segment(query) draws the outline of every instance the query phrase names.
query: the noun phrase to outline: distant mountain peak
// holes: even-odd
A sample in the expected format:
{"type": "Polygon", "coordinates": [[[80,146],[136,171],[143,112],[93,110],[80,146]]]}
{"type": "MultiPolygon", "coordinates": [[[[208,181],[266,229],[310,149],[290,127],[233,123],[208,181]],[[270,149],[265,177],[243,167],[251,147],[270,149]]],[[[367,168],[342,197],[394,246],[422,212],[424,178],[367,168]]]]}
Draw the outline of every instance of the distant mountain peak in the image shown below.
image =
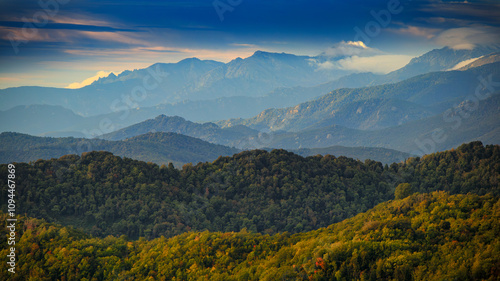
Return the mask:
{"type": "Polygon", "coordinates": [[[168,116],[164,114],[160,114],[162,115],[158,115],[155,119],[156,120],[173,120],[186,121],[186,119],[182,117],[176,115],[174,116],[168,116]]]}
{"type": "Polygon", "coordinates": [[[190,57],[192,58],[187,58],[180,61],[178,62],[184,62],[197,61],[201,61],[199,58],[195,57],[190,57]]]}
{"type": "Polygon", "coordinates": [[[107,76],[103,77],[101,77],[95,81],[90,84],[91,85],[102,84],[111,82],[115,81],[118,77],[117,75],[112,72],[107,76]]]}
{"type": "Polygon", "coordinates": [[[263,57],[261,58],[278,57],[285,57],[283,56],[290,57],[297,57],[297,56],[293,54],[289,54],[284,52],[279,53],[275,52],[270,52],[258,50],[250,57],[253,58],[258,58],[263,57]]]}
{"type": "Polygon", "coordinates": [[[257,50],[257,52],[256,50],[252,56],[258,56],[266,54],[270,54],[269,52],[261,51],[262,50],[257,50]]]}
{"type": "Polygon", "coordinates": [[[425,73],[439,71],[445,71],[451,69],[459,63],[470,59],[488,55],[499,50],[497,48],[490,46],[477,46],[472,49],[456,49],[445,47],[438,49],[434,49],[420,56],[414,58],[405,66],[388,74],[387,76],[397,80],[401,80],[416,76],[425,73]]]}

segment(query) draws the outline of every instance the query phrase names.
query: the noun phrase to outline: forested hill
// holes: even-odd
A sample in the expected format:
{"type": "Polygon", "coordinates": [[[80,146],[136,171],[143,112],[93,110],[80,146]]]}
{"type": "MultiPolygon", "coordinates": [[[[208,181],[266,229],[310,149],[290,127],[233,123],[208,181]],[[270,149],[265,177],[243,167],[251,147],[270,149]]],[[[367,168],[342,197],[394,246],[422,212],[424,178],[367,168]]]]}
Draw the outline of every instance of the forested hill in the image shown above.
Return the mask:
{"type": "MultiPolygon", "coordinates": [[[[168,239],[163,237],[149,241],[142,239],[130,242],[125,236],[119,237],[94,238],[71,228],[52,225],[40,220],[19,217],[20,238],[16,246],[20,255],[16,275],[7,272],[7,262],[0,263],[0,279],[5,280],[21,280],[15,278],[21,276],[26,280],[239,280],[498,280],[500,273],[500,204],[498,196],[450,195],[441,191],[429,194],[416,194],[404,199],[383,203],[370,210],[355,217],[319,230],[292,235],[286,233],[270,236],[245,231],[228,233],[212,232],[190,232],[168,239]]],[[[0,255],[5,257],[8,253],[7,239],[1,239],[0,255]]],[[[6,228],[2,227],[0,232],[3,237],[7,236],[6,228]]],[[[7,217],[3,214],[0,219],[5,222],[7,217]]]]}
{"type": "MultiPolygon", "coordinates": [[[[175,169],[172,165],[164,166],[114,156],[107,152],[89,152],[81,156],[71,155],[51,160],[41,160],[31,164],[21,163],[16,164],[17,201],[18,213],[67,225],[73,225],[97,236],[118,235],[125,234],[132,238],[145,237],[149,239],[163,235],[169,237],[188,231],[238,231],[246,227],[251,232],[272,233],[288,231],[293,233],[314,230],[343,220],[373,207],[377,204],[394,198],[396,186],[405,195],[415,192],[428,192],[436,190],[444,190],[453,193],[469,193],[500,195],[499,179],[500,163],[500,145],[483,146],[479,141],[461,146],[455,150],[433,154],[422,158],[410,158],[404,163],[384,167],[381,163],[369,160],[363,162],[344,157],[324,156],[303,157],[283,150],[263,151],[259,150],[242,152],[231,157],[221,157],[212,163],[201,163],[195,166],[185,165],[182,170],[175,169]]],[[[1,207],[6,211],[7,195],[7,183],[2,183],[1,207]]],[[[0,165],[0,175],[6,179],[7,165],[0,165]]]]}

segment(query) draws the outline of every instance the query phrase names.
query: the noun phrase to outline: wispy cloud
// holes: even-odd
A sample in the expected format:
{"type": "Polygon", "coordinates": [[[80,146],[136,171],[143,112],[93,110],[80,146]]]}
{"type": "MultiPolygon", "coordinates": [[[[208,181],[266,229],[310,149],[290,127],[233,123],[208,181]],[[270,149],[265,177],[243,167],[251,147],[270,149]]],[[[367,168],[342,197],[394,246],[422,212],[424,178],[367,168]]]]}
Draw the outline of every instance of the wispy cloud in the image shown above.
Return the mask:
{"type": "Polygon", "coordinates": [[[145,40],[135,38],[128,33],[116,32],[102,32],[82,31],[78,32],[85,37],[94,39],[106,42],[117,42],[126,44],[131,45],[138,45],[147,46],[151,43],[145,40]]]}
{"type": "Polygon", "coordinates": [[[350,56],[369,56],[378,54],[382,54],[383,52],[375,48],[368,47],[361,41],[342,41],[335,44],[331,47],[324,51],[321,55],[326,56],[332,58],[350,56]]]}
{"type": "MultiPolygon", "coordinates": [[[[108,26],[88,25],[77,24],[67,23],[54,23],[50,22],[48,23],[36,25],[37,30],[43,29],[62,30],[78,30],[98,32],[108,32],[112,31],[116,32],[121,31],[138,31],[136,30],[130,29],[116,28],[108,26]]],[[[0,21],[0,26],[5,27],[15,28],[22,29],[24,28],[27,22],[19,21],[0,21]]]]}
{"type": "Polygon", "coordinates": [[[241,47],[254,48],[258,48],[258,46],[254,44],[240,43],[233,43],[229,45],[232,45],[230,46],[241,47]]]}
{"type": "Polygon", "coordinates": [[[481,57],[473,58],[466,60],[463,61],[457,64],[453,67],[452,68],[448,69],[448,71],[457,70],[477,60],[483,57],[482,55],[481,57]]]}
{"type": "Polygon", "coordinates": [[[342,41],[329,48],[320,55],[323,59],[319,58],[310,60],[310,64],[316,66],[318,70],[328,70],[337,69],[348,70],[358,72],[387,73],[400,68],[407,64],[412,58],[412,56],[387,54],[378,49],[369,47],[360,41],[355,42],[351,41],[342,41]]]}
{"type": "Polygon", "coordinates": [[[340,65],[336,62],[332,61],[328,61],[320,62],[314,59],[311,59],[310,62],[311,64],[316,66],[317,68],[317,70],[327,70],[340,69],[340,65]]]}
{"type": "Polygon", "coordinates": [[[71,78],[64,83],[63,87],[66,87],[71,81],[77,81],[89,76],[88,73],[96,73],[104,69],[112,69],[114,73],[120,73],[125,70],[142,69],[150,66],[153,64],[147,60],[147,62],[141,59],[137,60],[135,58],[118,60],[112,58],[108,59],[102,58],[98,61],[90,60],[84,60],[78,61],[78,63],[66,61],[45,61],[37,63],[37,68],[42,68],[48,73],[65,69],[71,78]],[[75,79],[75,73],[79,73],[77,77],[80,77],[75,79]]]}
{"type": "Polygon", "coordinates": [[[88,42],[85,40],[92,39],[104,42],[117,42],[125,44],[148,45],[147,41],[134,38],[130,32],[104,31],[103,30],[97,31],[88,31],[64,29],[33,29],[25,30],[22,28],[17,27],[1,26],[0,24],[0,38],[7,41],[13,40],[17,40],[21,42],[28,42],[32,41],[37,42],[48,42],[69,43],[82,44],[82,42],[88,42]]]}
{"type": "Polygon", "coordinates": [[[340,60],[338,63],[341,69],[352,70],[358,72],[365,72],[382,73],[384,74],[398,69],[406,65],[413,57],[405,55],[376,55],[378,56],[364,57],[354,56],[340,60]]]}
{"type": "Polygon", "coordinates": [[[408,25],[405,26],[400,28],[387,28],[386,30],[397,34],[414,36],[419,37],[423,37],[427,39],[430,39],[434,37],[441,31],[443,30],[440,29],[423,27],[408,25]]]}
{"type": "Polygon", "coordinates": [[[0,82],[15,82],[20,81],[22,80],[18,77],[0,77],[0,82]]]}
{"type": "Polygon", "coordinates": [[[20,28],[16,28],[10,27],[0,26],[0,38],[8,42],[11,40],[23,41],[28,40],[28,41],[45,42],[56,42],[60,40],[59,38],[63,33],[58,31],[56,36],[54,32],[42,31],[38,30],[34,31],[24,31],[20,28]]]}
{"type": "Polygon", "coordinates": [[[64,14],[59,14],[51,20],[56,23],[67,24],[79,25],[98,26],[105,26],[112,27],[117,24],[106,20],[95,18],[95,16],[88,16],[81,14],[66,13],[64,14]]]}
{"type": "Polygon", "coordinates": [[[432,14],[436,14],[443,15],[443,17],[454,18],[467,18],[472,21],[479,20],[484,23],[488,22],[491,24],[500,24],[500,18],[497,13],[500,9],[500,4],[496,1],[470,1],[472,2],[464,1],[428,1],[428,3],[421,6],[419,10],[432,14]]]}
{"type": "Polygon", "coordinates": [[[414,20],[420,22],[426,25],[430,25],[434,27],[438,26],[442,28],[442,29],[446,29],[450,28],[450,26],[457,28],[457,27],[461,27],[468,26],[474,23],[475,22],[468,19],[464,19],[448,17],[433,17],[423,18],[419,17],[414,20]]]}
{"type": "Polygon", "coordinates": [[[435,42],[440,45],[449,47],[455,49],[472,49],[478,45],[500,45],[500,28],[482,26],[484,27],[466,27],[450,29],[445,31],[441,33],[435,38],[435,42]]]}

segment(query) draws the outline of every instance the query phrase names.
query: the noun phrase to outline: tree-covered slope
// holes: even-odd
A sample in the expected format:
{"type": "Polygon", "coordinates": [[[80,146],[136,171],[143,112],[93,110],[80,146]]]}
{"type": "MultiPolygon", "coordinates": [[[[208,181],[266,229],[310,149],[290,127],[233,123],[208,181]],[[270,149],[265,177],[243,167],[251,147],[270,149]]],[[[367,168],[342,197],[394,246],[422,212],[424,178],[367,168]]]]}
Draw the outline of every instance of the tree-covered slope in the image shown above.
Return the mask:
{"type": "MultiPolygon", "coordinates": [[[[37,161],[31,164],[16,163],[18,212],[55,222],[80,227],[97,236],[125,234],[134,238],[141,236],[152,238],[163,235],[169,237],[191,230],[238,231],[244,228],[259,233],[302,232],[327,226],[367,210],[379,203],[392,199],[397,185],[409,182],[413,192],[427,192],[443,190],[453,193],[464,193],[473,192],[481,195],[489,193],[499,196],[500,147],[477,142],[461,146],[455,150],[439,153],[422,158],[410,158],[407,162],[384,167],[381,163],[369,160],[362,162],[344,157],[324,156],[303,157],[283,150],[263,151],[259,150],[242,152],[231,157],[221,157],[212,163],[200,163],[194,166],[186,164],[181,171],[171,166],[163,166],[114,156],[108,152],[89,152],[81,156],[69,155],[58,159],[37,161]]],[[[7,201],[7,184],[2,182],[0,204],[5,209],[7,201]]],[[[7,179],[7,165],[0,165],[0,176],[7,179]]]]}
{"type": "MultiPolygon", "coordinates": [[[[500,272],[500,199],[494,196],[460,195],[450,195],[441,191],[429,194],[416,194],[404,199],[383,203],[370,210],[355,217],[319,230],[292,235],[285,233],[270,236],[243,231],[227,233],[213,232],[190,232],[168,239],[163,237],[149,241],[142,239],[133,242],[124,237],[94,238],[71,228],[52,225],[37,219],[18,217],[19,237],[17,244],[18,261],[15,275],[8,272],[8,263],[0,263],[0,276],[6,280],[227,280],[498,280],[500,272]]],[[[9,253],[5,238],[1,242],[0,255],[5,256],[9,253]]],[[[6,227],[1,228],[2,237],[6,235],[6,227]]],[[[2,221],[6,221],[6,215],[1,215],[2,221]]]]}

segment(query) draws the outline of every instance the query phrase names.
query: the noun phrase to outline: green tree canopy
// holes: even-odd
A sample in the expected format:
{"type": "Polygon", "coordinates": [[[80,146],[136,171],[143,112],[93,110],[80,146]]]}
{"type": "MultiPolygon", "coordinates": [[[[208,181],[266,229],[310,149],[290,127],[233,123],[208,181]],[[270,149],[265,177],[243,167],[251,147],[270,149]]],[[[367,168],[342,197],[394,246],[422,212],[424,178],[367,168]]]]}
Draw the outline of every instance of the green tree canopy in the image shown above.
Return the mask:
{"type": "Polygon", "coordinates": [[[407,197],[413,194],[413,190],[410,184],[408,183],[402,183],[398,185],[395,190],[395,199],[402,199],[407,197]]]}

